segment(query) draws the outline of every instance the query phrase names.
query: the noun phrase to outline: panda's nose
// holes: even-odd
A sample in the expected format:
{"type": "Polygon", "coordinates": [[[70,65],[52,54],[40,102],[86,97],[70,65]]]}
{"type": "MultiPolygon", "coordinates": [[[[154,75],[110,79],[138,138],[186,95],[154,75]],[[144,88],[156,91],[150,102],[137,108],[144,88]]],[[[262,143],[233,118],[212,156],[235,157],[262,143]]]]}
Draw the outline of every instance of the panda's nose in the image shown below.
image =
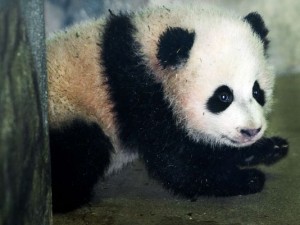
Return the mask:
{"type": "Polygon", "coordinates": [[[259,129],[241,129],[240,131],[243,136],[247,138],[251,138],[255,136],[260,132],[261,128],[257,128],[259,129]]]}

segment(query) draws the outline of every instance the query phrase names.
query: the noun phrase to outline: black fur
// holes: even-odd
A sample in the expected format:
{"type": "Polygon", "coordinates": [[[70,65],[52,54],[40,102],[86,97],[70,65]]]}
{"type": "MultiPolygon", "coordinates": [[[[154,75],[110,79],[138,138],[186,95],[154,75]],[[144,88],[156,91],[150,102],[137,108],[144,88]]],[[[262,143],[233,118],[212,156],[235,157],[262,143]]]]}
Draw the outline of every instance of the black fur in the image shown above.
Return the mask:
{"type": "Polygon", "coordinates": [[[180,195],[193,198],[199,195],[218,195],[223,196],[256,193],[263,188],[265,177],[261,171],[254,169],[240,169],[241,165],[249,164],[253,165],[275,161],[283,157],[287,153],[286,141],[278,138],[264,139],[249,147],[240,150],[230,147],[212,147],[203,143],[197,143],[190,139],[185,131],[177,125],[171,108],[164,97],[162,84],[154,80],[154,76],[146,66],[142,56],[140,44],[133,38],[136,30],[131,22],[130,15],[112,15],[105,28],[102,46],[101,62],[106,74],[112,100],[115,104],[116,120],[120,129],[120,138],[125,146],[138,150],[145,163],[150,175],[160,181],[167,188],[180,195]]]}
{"type": "Polygon", "coordinates": [[[207,103],[207,108],[210,112],[215,113],[220,113],[228,108],[231,104],[234,98],[232,90],[227,86],[225,85],[218,87],[213,94],[209,99],[207,103]]]}
{"type": "Polygon", "coordinates": [[[157,57],[159,60],[161,65],[165,68],[169,66],[177,66],[185,63],[188,59],[190,50],[193,45],[195,37],[195,32],[189,32],[188,30],[178,27],[168,27],[166,31],[161,34],[159,38],[158,47],[157,57]]]}
{"type": "Polygon", "coordinates": [[[264,48],[265,52],[267,51],[269,44],[270,41],[268,40],[267,36],[269,32],[265,25],[265,24],[261,16],[256,12],[251,12],[253,13],[249,13],[246,17],[245,15],[244,20],[250,24],[252,29],[258,36],[262,41],[264,45],[264,48]]]}
{"type": "Polygon", "coordinates": [[[256,80],[255,83],[254,82],[252,93],[255,100],[262,106],[266,105],[265,104],[265,93],[260,87],[259,83],[256,80]]]}
{"type": "Polygon", "coordinates": [[[50,130],[50,143],[51,155],[52,177],[53,209],[54,212],[66,212],[76,208],[81,205],[88,202],[90,199],[93,187],[99,177],[103,175],[105,169],[108,165],[110,161],[110,151],[112,150],[112,146],[109,140],[96,123],[88,124],[83,121],[75,120],[72,124],[60,130],[50,130]]]}

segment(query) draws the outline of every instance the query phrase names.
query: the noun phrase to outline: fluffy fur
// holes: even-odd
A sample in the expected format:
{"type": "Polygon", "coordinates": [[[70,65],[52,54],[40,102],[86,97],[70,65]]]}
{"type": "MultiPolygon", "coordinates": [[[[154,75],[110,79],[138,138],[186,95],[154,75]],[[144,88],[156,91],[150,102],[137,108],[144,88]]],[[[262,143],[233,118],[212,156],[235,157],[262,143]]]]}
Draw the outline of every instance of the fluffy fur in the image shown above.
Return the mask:
{"type": "Polygon", "coordinates": [[[96,182],[95,175],[108,175],[139,156],[143,159],[150,175],[160,181],[162,185],[174,193],[190,198],[194,198],[200,195],[226,196],[255,193],[262,190],[265,178],[263,173],[255,169],[241,169],[240,167],[256,165],[260,163],[273,164],[287,154],[287,142],[279,137],[267,138],[262,137],[267,126],[265,115],[270,111],[274,76],[266,58],[268,31],[261,17],[256,13],[251,13],[242,18],[208,7],[158,7],[131,14],[112,14],[106,18],[78,25],[49,39],[47,43],[48,57],[50,135],[51,153],[56,156],[52,159],[52,166],[57,173],[52,176],[54,188],[53,197],[55,210],[62,211],[69,210],[89,200],[91,186],[96,182]],[[74,162],[66,165],[59,158],[74,160],[74,162]],[[71,141],[73,151],[63,149],[68,145],[67,141],[71,141]],[[75,190],[69,192],[66,198],[58,191],[75,190]],[[95,153],[98,157],[86,157],[95,153]],[[69,204],[71,198],[78,199],[69,204]],[[75,133],[78,128],[82,134],[75,133]],[[64,181],[63,177],[70,178],[64,181]]]}

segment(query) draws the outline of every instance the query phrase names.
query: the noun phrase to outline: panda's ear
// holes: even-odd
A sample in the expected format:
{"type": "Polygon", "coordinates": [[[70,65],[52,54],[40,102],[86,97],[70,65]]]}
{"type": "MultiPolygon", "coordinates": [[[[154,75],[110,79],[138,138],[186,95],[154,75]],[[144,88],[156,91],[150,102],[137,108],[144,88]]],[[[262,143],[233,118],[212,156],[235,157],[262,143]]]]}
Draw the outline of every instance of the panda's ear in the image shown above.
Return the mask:
{"type": "Polygon", "coordinates": [[[265,25],[265,24],[261,16],[256,12],[252,12],[248,14],[248,15],[244,17],[244,21],[248,22],[250,25],[253,31],[254,32],[255,32],[262,41],[264,45],[264,50],[266,51],[268,47],[269,43],[269,41],[267,38],[268,32],[269,32],[265,25]]]}
{"type": "Polygon", "coordinates": [[[195,32],[191,32],[185,29],[178,27],[169,27],[160,35],[158,43],[157,57],[160,63],[163,68],[170,67],[175,68],[183,64],[187,61],[189,57],[189,53],[194,43],[195,36],[195,32]]]}

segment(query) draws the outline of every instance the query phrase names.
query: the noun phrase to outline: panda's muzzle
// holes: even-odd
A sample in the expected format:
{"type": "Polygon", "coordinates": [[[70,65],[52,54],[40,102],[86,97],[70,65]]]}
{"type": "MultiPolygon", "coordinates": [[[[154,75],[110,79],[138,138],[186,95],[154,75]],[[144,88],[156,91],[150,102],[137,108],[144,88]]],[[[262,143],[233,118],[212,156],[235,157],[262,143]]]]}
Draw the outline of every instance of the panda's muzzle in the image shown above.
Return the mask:
{"type": "Polygon", "coordinates": [[[239,135],[233,138],[227,135],[222,135],[222,138],[226,139],[232,144],[236,146],[244,146],[252,144],[257,141],[261,137],[263,133],[262,130],[263,130],[261,126],[260,128],[254,129],[248,129],[242,128],[244,129],[238,129],[238,131],[239,135]]]}
{"type": "Polygon", "coordinates": [[[250,138],[250,139],[254,137],[261,131],[261,127],[257,129],[241,129],[240,132],[244,138],[250,138]]]}

